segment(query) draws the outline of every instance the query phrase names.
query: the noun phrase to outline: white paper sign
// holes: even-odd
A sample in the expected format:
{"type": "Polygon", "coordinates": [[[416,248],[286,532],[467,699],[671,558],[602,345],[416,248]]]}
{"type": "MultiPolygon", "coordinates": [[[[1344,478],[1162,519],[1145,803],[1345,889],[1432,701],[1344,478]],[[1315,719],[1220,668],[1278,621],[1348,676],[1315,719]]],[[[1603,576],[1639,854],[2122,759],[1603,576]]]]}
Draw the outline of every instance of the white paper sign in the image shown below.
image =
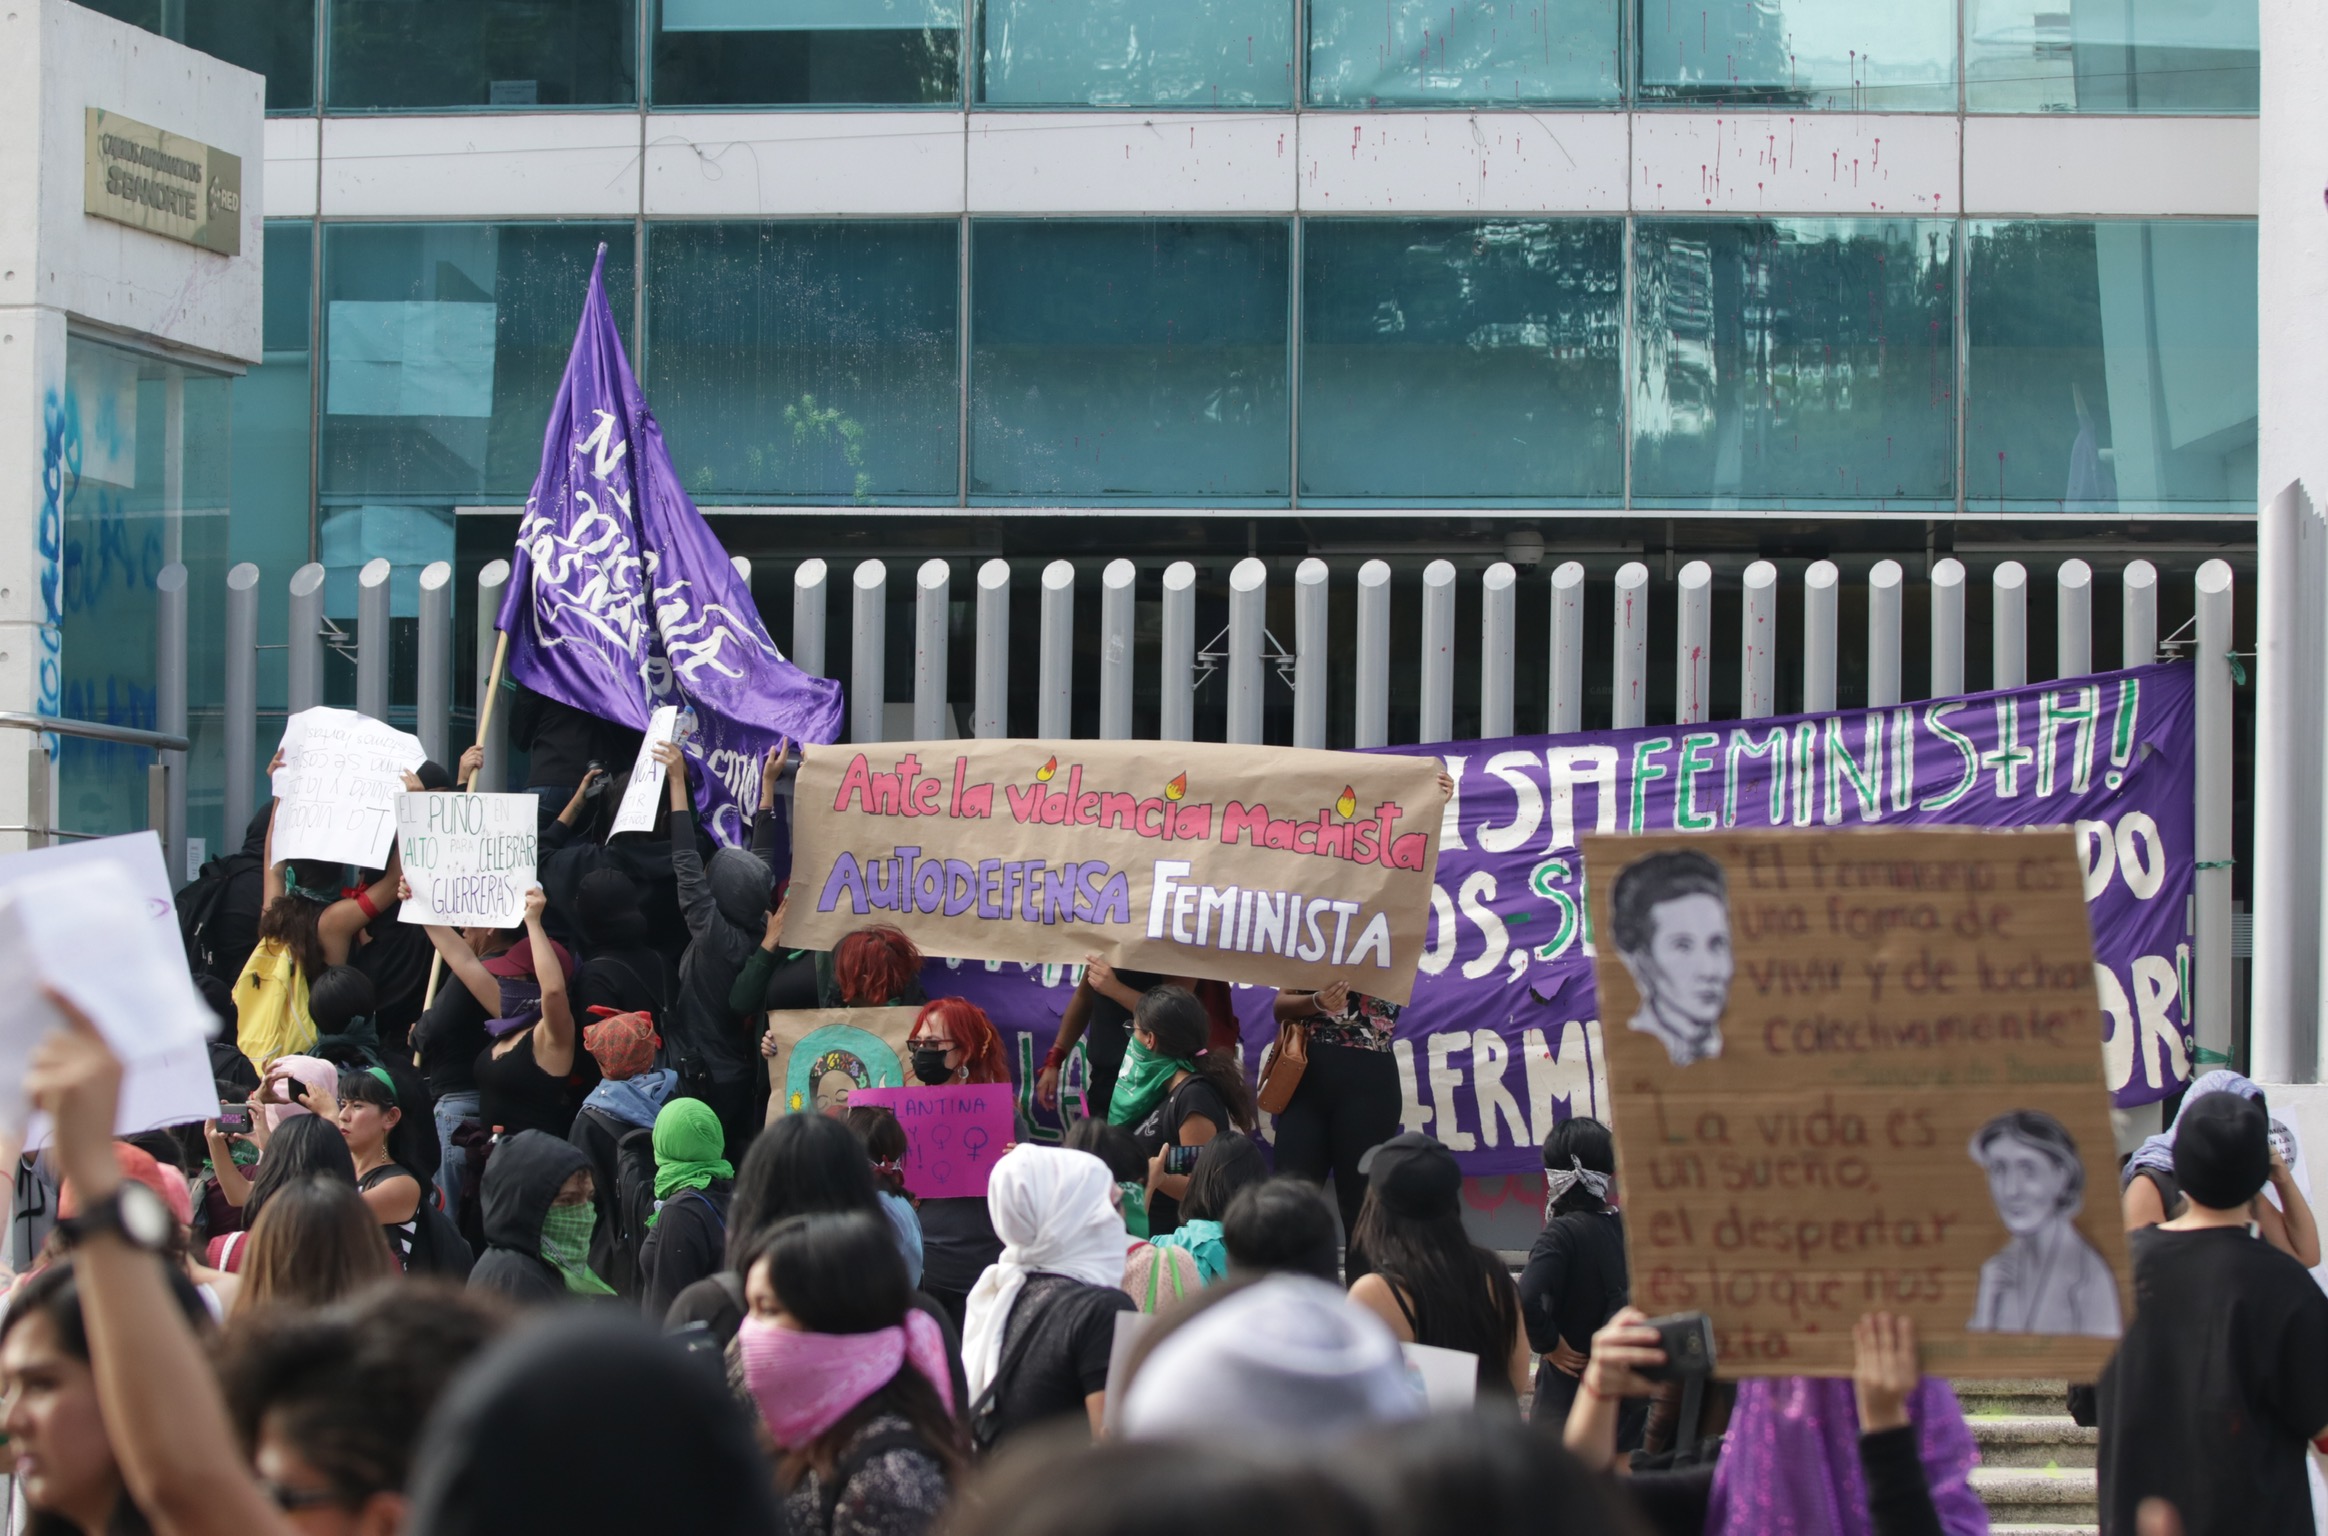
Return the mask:
{"type": "Polygon", "coordinates": [[[411,894],[401,905],[401,921],[457,927],[513,927],[523,921],[525,893],[536,883],[538,795],[530,794],[471,794],[438,792],[401,794],[396,801],[397,833],[403,872],[411,894]]]}
{"type": "Polygon", "coordinates": [[[656,745],[674,739],[679,713],[678,706],[657,706],[653,711],[623,797],[609,835],[652,830],[666,783],[665,769],[652,753],[656,745]]]}
{"type": "MultiPolygon", "coordinates": [[[[1130,1356],[1140,1339],[1155,1323],[1154,1315],[1135,1311],[1120,1311],[1114,1314],[1114,1325],[1103,1404],[1102,1434],[1110,1437],[1117,1432],[1122,1394],[1127,1386],[1126,1371],[1130,1356]]],[[[1159,1254],[1158,1263],[1167,1262],[1168,1255],[1159,1254]]]]}
{"type": "Polygon", "coordinates": [[[1403,1341],[1401,1346],[1410,1378],[1419,1384],[1429,1413],[1466,1412],[1474,1405],[1477,1389],[1478,1357],[1471,1353],[1403,1341]]]}
{"type": "Polygon", "coordinates": [[[401,776],[427,759],[418,738],[353,711],[318,706],[290,717],[283,738],[283,766],[274,773],[274,790],[279,802],[274,821],[272,856],[276,861],[300,858],[383,869],[396,832],[396,799],[406,791],[401,776]]]}
{"type": "Polygon", "coordinates": [[[0,888],[0,994],[12,1002],[0,1015],[0,1132],[24,1129],[32,1117],[23,1082],[31,1053],[64,1020],[41,992],[44,985],[56,988],[89,1015],[125,1065],[124,1086],[116,1129],[138,1129],[215,1115],[216,1103],[205,1043],[217,1017],[193,986],[174,924],[166,931],[149,920],[148,896],[118,862],[86,861],[78,865],[41,871],[0,888]],[[190,1079],[180,1067],[189,1058],[202,1064],[190,1079]]]}

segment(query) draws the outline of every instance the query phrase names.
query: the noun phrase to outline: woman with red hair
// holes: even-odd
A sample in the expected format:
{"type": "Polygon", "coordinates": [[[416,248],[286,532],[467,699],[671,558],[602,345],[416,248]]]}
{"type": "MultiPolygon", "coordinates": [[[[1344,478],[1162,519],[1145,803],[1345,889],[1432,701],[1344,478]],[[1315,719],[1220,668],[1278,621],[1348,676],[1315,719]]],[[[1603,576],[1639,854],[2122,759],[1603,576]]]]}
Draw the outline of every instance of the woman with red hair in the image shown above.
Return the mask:
{"type": "Polygon", "coordinates": [[[829,957],[818,956],[819,1005],[823,1007],[877,1007],[906,1006],[921,1003],[924,996],[920,981],[923,957],[910,939],[895,927],[876,925],[857,929],[844,936],[829,957]]]}
{"type": "MultiPolygon", "coordinates": [[[[914,1081],[931,1086],[1010,1083],[1009,1064],[998,1032],[983,1010],[959,996],[934,999],[922,1007],[908,1039],[909,1070],[914,1081]]],[[[924,1242],[923,1288],[961,1327],[969,1293],[986,1269],[1000,1258],[1003,1244],[994,1229],[986,1200],[980,1196],[924,1200],[918,1206],[924,1242]]]]}

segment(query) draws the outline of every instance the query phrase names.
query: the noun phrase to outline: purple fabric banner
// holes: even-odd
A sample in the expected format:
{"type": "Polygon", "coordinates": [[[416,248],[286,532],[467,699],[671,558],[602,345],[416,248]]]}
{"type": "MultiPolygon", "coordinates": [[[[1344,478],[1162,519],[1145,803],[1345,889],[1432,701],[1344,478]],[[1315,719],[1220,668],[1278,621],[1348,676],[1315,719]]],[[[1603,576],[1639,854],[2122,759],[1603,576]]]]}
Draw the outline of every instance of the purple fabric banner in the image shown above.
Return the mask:
{"type": "MultiPolygon", "coordinates": [[[[1581,1112],[1607,1117],[1580,831],[1935,825],[2074,828],[2083,862],[2103,1012],[2095,1030],[2116,1104],[2126,1108],[2167,1097],[2192,1077],[2188,904],[2193,882],[2194,684],[2188,664],[2166,664],[1993,693],[1815,716],[1446,744],[1437,751],[1456,780],[1433,891],[1434,916],[1415,996],[1399,1020],[1393,1047],[1405,1096],[1405,1125],[1445,1140],[1474,1175],[1540,1172],[1539,1145],[1555,1121],[1581,1112]]],[[[1052,966],[932,960],[923,977],[929,996],[960,994],[983,1006],[1005,1035],[1023,1106],[1077,978],[1077,955],[1052,966]]],[[[1270,987],[1234,987],[1248,1071],[1274,1035],[1270,987]]],[[[1056,1137],[1056,1120],[1036,1114],[1037,1136],[1056,1137]]]]}
{"type": "Polygon", "coordinates": [[[837,739],[843,714],[840,685],[805,675],[781,655],[761,621],[750,591],[678,481],[659,429],[629,366],[605,296],[601,247],[568,365],[545,431],[542,464],[522,519],[498,627],[509,636],[509,671],[520,683],[550,698],[643,732],[656,705],[682,705],[681,735],[703,824],[722,843],[746,844],[762,760],[781,738],[821,744],[837,739]]]}

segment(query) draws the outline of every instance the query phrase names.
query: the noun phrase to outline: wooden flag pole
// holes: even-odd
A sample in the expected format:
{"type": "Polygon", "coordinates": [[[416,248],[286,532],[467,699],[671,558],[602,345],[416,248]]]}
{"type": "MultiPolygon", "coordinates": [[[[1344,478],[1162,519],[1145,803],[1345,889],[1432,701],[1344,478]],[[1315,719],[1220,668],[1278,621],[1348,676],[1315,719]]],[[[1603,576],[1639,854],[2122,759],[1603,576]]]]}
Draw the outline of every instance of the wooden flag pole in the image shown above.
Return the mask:
{"type": "MultiPolygon", "coordinates": [[[[498,636],[488,684],[479,707],[476,741],[481,747],[488,734],[505,669],[508,641],[507,631],[500,631],[498,636]]],[[[442,953],[434,953],[424,997],[424,1012],[433,1005],[440,981],[443,967],[442,953]]],[[[473,792],[476,774],[474,769],[461,785],[463,792],[473,792]]]]}

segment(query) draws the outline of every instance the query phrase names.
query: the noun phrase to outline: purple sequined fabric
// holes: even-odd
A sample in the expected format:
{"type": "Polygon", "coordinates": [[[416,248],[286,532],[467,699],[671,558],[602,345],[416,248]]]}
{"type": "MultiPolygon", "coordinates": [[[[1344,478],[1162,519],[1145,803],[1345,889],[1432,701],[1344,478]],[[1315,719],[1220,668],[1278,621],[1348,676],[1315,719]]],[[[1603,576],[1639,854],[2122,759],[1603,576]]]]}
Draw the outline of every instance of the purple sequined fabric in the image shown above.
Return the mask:
{"type": "MultiPolygon", "coordinates": [[[[1742,1383],[1716,1470],[1706,1526],[1708,1536],[1873,1536],[1858,1448],[1859,1429],[1852,1383],[1846,1378],[1753,1378],[1742,1383]]],[[[1932,1499],[1942,1528],[1952,1536],[1987,1536],[1988,1514],[1968,1480],[1979,1454],[1950,1386],[1929,1376],[1920,1382],[1908,1405],[1932,1499]]]]}

